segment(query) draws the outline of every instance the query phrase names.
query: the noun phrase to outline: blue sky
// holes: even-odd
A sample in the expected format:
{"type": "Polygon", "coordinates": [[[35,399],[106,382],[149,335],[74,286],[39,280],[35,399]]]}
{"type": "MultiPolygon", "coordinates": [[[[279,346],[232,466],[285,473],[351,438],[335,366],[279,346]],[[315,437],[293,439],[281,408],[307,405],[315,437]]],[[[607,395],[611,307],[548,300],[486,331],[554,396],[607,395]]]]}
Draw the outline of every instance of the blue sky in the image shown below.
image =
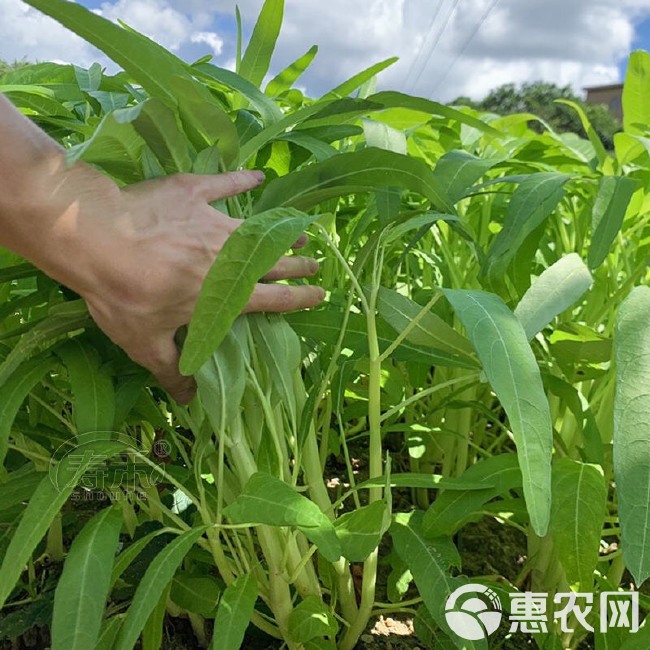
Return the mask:
{"type": "MultiPolygon", "coordinates": [[[[587,86],[613,83],[622,79],[628,54],[634,48],[650,49],[650,0],[461,0],[334,0],[285,0],[285,21],[271,70],[273,75],[316,43],[320,47],[318,57],[300,82],[311,95],[319,95],[369,65],[396,54],[401,60],[382,74],[378,85],[444,101],[464,94],[479,99],[491,89],[504,83],[519,83],[542,80],[581,89],[587,86]]],[[[217,64],[232,68],[235,48],[234,0],[77,0],[114,21],[120,18],[189,61],[211,52],[217,64]]],[[[86,67],[95,60],[110,67],[105,57],[19,0],[0,0],[0,58],[67,61],[86,67]]],[[[238,0],[244,18],[245,34],[250,32],[263,0],[238,0]]]]}

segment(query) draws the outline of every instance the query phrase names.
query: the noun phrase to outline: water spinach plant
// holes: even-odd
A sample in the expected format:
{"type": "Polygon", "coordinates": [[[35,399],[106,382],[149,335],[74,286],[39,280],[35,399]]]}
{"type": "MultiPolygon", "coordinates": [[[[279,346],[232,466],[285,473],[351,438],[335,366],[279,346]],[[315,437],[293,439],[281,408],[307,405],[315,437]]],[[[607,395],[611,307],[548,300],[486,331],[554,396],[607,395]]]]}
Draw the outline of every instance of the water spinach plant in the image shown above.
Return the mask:
{"type": "Polygon", "coordinates": [[[641,648],[650,642],[650,630],[601,630],[596,609],[587,616],[594,633],[574,623],[568,631],[553,621],[554,593],[591,593],[635,589],[645,613],[649,601],[642,588],[650,572],[650,296],[648,267],[650,155],[648,145],[650,56],[641,52],[632,55],[624,93],[625,127],[607,152],[577,105],[587,137],[528,129],[533,115],[498,117],[389,91],[375,92],[375,77],[392,59],[373,66],[314,100],[294,86],[316,55],[315,47],[265,84],[282,21],[283,2],[267,0],[234,73],[204,59],[188,65],[149,39],[64,0],[25,0],[98,47],[124,70],[116,74],[43,62],[0,77],[0,91],[67,148],[69,160],[90,163],[123,185],[174,173],[212,173],[248,167],[266,171],[262,188],[214,206],[243,220],[211,268],[182,343],[181,371],[196,376],[199,396],[186,408],[175,404],[94,327],[82,301],[15,256],[0,251],[0,483],[0,604],[5,605],[4,629],[19,635],[33,625],[50,625],[52,649],[161,647],[166,616],[187,618],[200,647],[238,649],[253,626],[291,649],[354,648],[372,618],[392,612],[412,616],[421,642],[428,647],[488,648],[495,642],[463,640],[449,628],[443,611],[450,592],[468,581],[491,585],[508,608],[509,596],[527,591],[548,593],[549,628],[532,635],[539,648],[641,648]],[[311,233],[310,253],[322,260],[318,280],[329,292],[323,308],[286,316],[240,315],[254,286],[305,229],[311,233]],[[524,561],[513,578],[464,574],[458,545],[468,524],[489,517],[525,540],[524,561]]]}

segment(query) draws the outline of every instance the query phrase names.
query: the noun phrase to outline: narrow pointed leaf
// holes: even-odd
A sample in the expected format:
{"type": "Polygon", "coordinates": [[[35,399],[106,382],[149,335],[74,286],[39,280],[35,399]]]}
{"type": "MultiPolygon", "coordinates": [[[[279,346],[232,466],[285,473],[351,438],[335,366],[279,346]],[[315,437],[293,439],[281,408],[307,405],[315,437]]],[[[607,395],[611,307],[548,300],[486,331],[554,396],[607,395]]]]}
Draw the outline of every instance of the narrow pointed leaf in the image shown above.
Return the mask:
{"type": "Polygon", "coordinates": [[[152,561],[137,588],[123,624],[115,643],[115,650],[132,650],[150,615],[156,606],[161,591],[167,587],[185,556],[203,533],[206,528],[202,527],[187,531],[168,544],[152,561]]]}
{"type": "Polygon", "coordinates": [[[91,519],[74,539],[64,565],[63,571],[59,579],[55,595],[52,625],[52,650],[84,650],[95,647],[98,640],[109,590],[111,570],[118,543],[122,519],[121,510],[115,506],[101,511],[91,519]]]}
{"type": "Polygon", "coordinates": [[[650,106],[646,100],[650,91],[650,54],[642,50],[638,50],[631,53],[627,63],[626,76],[622,96],[624,133],[646,135],[647,127],[650,122],[650,106]]]}
{"type": "Polygon", "coordinates": [[[253,615],[258,593],[255,576],[251,573],[241,576],[231,583],[224,592],[219,604],[214,624],[214,632],[211,650],[240,650],[246,630],[253,615]]]}
{"type": "Polygon", "coordinates": [[[315,57],[318,51],[318,47],[314,44],[307,52],[269,81],[265,88],[265,94],[272,97],[275,97],[286,91],[291,89],[300,76],[305,72],[315,57]]]}
{"type": "Polygon", "coordinates": [[[551,462],[553,438],[549,404],[544,391],[539,368],[522,326],[516,317],[496,295],[479,291],[443,290],[465,328],[479,356],[488,379],[507,414],[517,447],[526,503],[533,528],[538,535],[543,536],[546,532],[549,522],[551,499],[551,462]]]}
{"type": "Polygon", "coordinates": [[[436,208],[454,214],[453,206],[440,187],[438,182],[427,164],[420,160],[377,148],[369,148],[354,152],[341,154],[270,182],[265,189],[256,207],[257,212],[274,207],[288,206],[306,210],[327,199],[345,196],[356,192],[373,191],[389,186],[398,186],[417,193],[429,199],[436,208]]]}
{"type": "Polygon", "coordinates": [[[196,372],[218,346],[236,318],[243,310],[258,281],[267,273],[298,238],[304,229],[318,217],[301,214],[295,210],[279,209],[260,214],[246,220],[227,240],[205,278],[183,348],[180,364],[181,372],[188,375],[196,372]]]}
{"type": "Polygon", "coordinates": [[[393,65],[398,59],[398,57],[392,57],[371,66],[365,70],[356,74],[351,78],[340,84],[324,95],[323,98],[338,97],[344,97],[349,95],[389,66],[393,65]]]}

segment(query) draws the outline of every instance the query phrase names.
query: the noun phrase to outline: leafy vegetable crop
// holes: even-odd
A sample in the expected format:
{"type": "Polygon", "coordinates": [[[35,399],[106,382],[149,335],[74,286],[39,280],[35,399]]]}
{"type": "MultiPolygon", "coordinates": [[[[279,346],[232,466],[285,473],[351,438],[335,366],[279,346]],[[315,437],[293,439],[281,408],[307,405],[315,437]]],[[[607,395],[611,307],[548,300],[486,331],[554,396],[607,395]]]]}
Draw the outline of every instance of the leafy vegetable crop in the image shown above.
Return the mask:
{"type": "MultiPolygon", "coordinates": [[[[282,21],[282,1],[267,0],[235,73],[202,60],[189,65],[143,36],[64,0],[25,0],[98,47],[124,69],[119,74],[48,63],[19,68],[0,78],[0,91],[67,148],[68,158],[93,164],[123,185],[176,172],[213,173],[244,167],[264,169],[268,181],[259,189],[214,207],[246,220],[225,245],[206,279],[183,345],[181,370],[196,377],[200,394],[188,408],[176,405],[94,327],[81,300],[15,256],[0,250],[0,482],[0,605],[51,621],[52,649],[161,647],[165,614],[188,617],[199,645],[228,650],[240,647],[250,623],[291,648],[353,648],[373,616],[397,612],[414,615],[417,635],[427,647],[488,648],[486,641],[468,642],[451,633],[444,616],[444,600],[460,584],[486,580],[499,594],[530,592],[600,592],[641,587],[650,574],[650,300],[648,281],[650,154],[649,55],[633,53],[624,94],[625,125],[608,152],[580,112],[587,137],[529,130],[530,115],[497,116],[374,88],[374,76],[392,60],[373,66],[314,101],[293,86],[317,53],[315,47],[263,86],[282,21]],[[313,234],[309,253],[321,259],[319,282],[330,292],[323,308],[284,316],[239,315],[253,287],[305,228],[313,234]],[[514,581],[464,575],[455,541],[466,525],[487,516],[526,536],[525,564],[514,581]],[[386,603],[377,594],[380,561],[390,565],[386,603]],[[336,490],[326,486],[335,458],[343,469],[336,490]],[[368,461],[361,476],[350,449],[363,449],[368,461]],[[64,561],[60,576],[48,566],[64,561]]],[[[595,648],[647,648],[648,626],[634,635],[618,630],[594,633],[595,648]]],[[[550,629],[533,637],[540,647],[577,648],[588,632],[550,629]]],[[[22,635],[21,618],[6,614],[5,629],[22,635]]]]}

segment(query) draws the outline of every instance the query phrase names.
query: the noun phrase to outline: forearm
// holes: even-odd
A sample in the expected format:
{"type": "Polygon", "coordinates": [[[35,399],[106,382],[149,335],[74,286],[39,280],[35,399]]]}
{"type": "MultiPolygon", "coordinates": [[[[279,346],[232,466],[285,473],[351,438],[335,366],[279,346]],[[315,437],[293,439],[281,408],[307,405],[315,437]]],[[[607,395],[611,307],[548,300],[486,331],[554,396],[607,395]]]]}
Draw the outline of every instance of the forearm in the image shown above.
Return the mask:
{"type": "Polygon", "coordinates": [[[76,269],[89,266],[81,260],[87,254],[82,245],[83,226],[79,216],[84,194],[90,199],[89,188],[95,197],[104,195],[107,201],[113,200],[118,188],[105,176],[83,164],[67,166],[63,149],[40,129],[23,116],[0,93],[0,245],[20,254],[53,277],[76,290],[83,290],[85,282],[76,269]],[[83,263],[74,264],[75,259],[83,263]]]}

